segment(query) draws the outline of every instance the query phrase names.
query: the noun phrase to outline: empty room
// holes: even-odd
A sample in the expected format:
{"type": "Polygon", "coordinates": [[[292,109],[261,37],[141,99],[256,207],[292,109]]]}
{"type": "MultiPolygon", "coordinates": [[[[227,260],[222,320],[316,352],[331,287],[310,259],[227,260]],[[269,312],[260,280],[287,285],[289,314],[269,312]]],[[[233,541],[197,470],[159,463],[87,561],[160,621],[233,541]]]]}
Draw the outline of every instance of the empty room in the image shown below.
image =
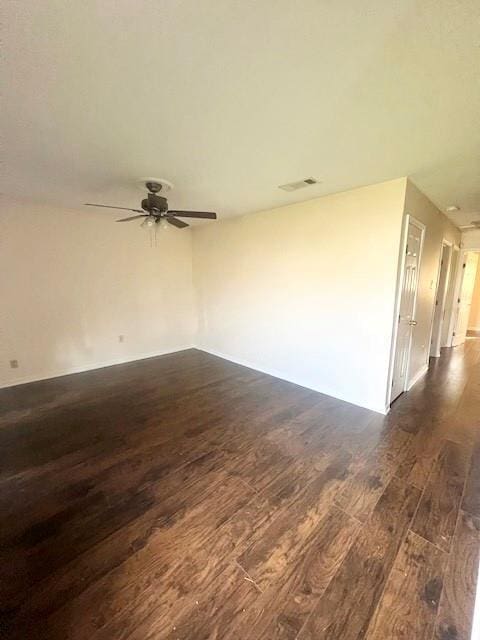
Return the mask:
{"type": "Polygon", "coordinates": [[[474,0],[353,1],[221,0],[5,0],[1,19],[0,357],[0,638],[8,640],[478,640],[480,636],[480,93],[480,5],[474,0]]]}

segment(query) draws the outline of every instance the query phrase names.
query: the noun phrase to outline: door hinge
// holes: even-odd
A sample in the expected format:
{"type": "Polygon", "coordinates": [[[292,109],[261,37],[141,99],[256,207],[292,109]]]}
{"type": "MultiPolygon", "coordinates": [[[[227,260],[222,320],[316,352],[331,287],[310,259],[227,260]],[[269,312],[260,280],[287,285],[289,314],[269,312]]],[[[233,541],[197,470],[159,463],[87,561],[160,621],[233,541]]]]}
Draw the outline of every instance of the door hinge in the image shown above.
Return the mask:
{"type": "Polygon", "coordinates": [[[465,270],[466,266],[466,262],[465,264],[464,262],[462,268],[464,268],[465,270]]]}

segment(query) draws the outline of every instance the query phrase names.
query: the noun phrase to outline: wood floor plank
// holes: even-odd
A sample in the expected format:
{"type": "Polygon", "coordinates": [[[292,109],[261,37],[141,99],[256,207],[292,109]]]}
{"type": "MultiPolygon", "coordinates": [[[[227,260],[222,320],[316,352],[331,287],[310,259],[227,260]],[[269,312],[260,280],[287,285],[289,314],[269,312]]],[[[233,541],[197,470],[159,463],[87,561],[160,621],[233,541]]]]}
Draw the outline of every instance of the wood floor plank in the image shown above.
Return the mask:
{"type": "MultiPolygon", "coordinates": [[[[105,484],[92,485],[93,489],[79,505],[68,506],[66,510],[29,528],[19,537],[15,537],[4,549],[0,555],[8,558],[15,548],[21,548],[24,552],[18,556],[22,563],[8,562],[8,581],[3,582],[0,588],[3,597],[7,597],[4,589],[11,590],[22,584],[26,588],[74,558],[114,532],[147,513],[156,505],[162,504],[161,498],[168,494],[166,489],[164,494],[163,484],[157,485],[163,474],[162,464],[152,464],[146,477],[142,472],[142,482],[124,484],[117,478],[114,486],[109,492],[105,484]]],[[[192,461],[193,465],[190,470],[206,465],[212,465],[216,458],[218,467],[221,454],[213,451],[200,457],[200,448],[192,461]]]]}
{"type": "Polygon", "coordinates": [[[259,597],[256,603],[257,612],[254,626],[247,633],[248,640],[260,640],[264,638],[271,640],[292,640],[296,638],[306,620],[337,571],[361,528],[361,523],[332,505],[307,541],[296,563],[280,586],[273,585],[259,597]]]}
{"type": "Polygon", "coordinates": [[[416,486],[423,491],[427,483],[432,470],[436,463],[442,447],[443,441],[440,437],[436,437],[426,430],[423,430],[415,436],[412,447],[414,451],[415,461],[408,477],[408,481],[416,486]]]}
{"type": "Polygon", "coordinates": [[[419,640],[431,640],[443,585],[443,574],[447,555],[429,542],[410,531],[400,550],[390,575],[382,598],[373,616],[364,640],[398,640],[408,638],[419,640]]]}
{"type": "Polygon", "coordinates": [[[408,471],[404,464],[411,460],[411,436],[400,430],[394,430],[385,434],[381,441],[367,459],[357,474],[349,479],[341,493],[336,498],[336,503],[349,514],[363,521],[369,516],[393,475],[400,470],[401,475],[406,475],[408,471]]]}
{"type": "MultiPolygon", "coordinates": [[[[181,637],[247,640],[363,639],[383,594],[392,591],[391,569],[407,557],[403,543],[414,512],[424,492],[414,526],[437,544],[451,545],[435,640],[462,640],[470,624],[478,511],[480,360],[480,340],[469,340],[464,347],[445,350],[421,381],[396,401],[386,417],[195,350],[0,390],[0,546],[0,635],[11,640],[143,640],[181,637]],[[466,476],[460,451],[473,452],[473,461],[466,476]],[[461,516],[454,530],[461,486],[465,486],[461,516]]],[[[418,589],[433,560],[427,552],[427,569],[406,569],[418,589]]],[[[409,610],[395,619],[395,634],[400,623],[411,626],[409,610]]],[[[417,608],[415,588],[408,581],[404,588],[417,608]]],[[[433,630],[429,614],[418,636],[433,630]]],[[[435,595],[435,581],[423,592],[435,595]]],[[[390,622],[382,621],[386,640],[390,622]]]]}
{"type": "Polygon", "coordinates": [[[370,621],[371,616],[377,605],[398,551],[405,537],[420,496],[419,490],[394,476],[377,504],[371,517],[365,525],[351,547],[340,567],[308,619],[299,636],[299,640],[313,640],[319,638],[323,640],[358,640],[362,639],[370,621]]]}
{"type": "Polygon", "coordinates": [[[284,574],[305,548],[311,536],[315,534],[317,527],[327,513],[335,495],[348,475],[348,466],[351,459],[348,453],[341,452],[331,460],[326,459],[324,467],[307,483],[286,512],[274,518],[261,537],[254,538],[251,545],[237,558],[239,563],[255,581],[263,591],[270,584],[284,574]]]}
{"type": "Polygon", "coordinates": [[[154,508],[145,513],[142,517],[134,520],[127,526],[120,528],[72,561],[51,572],[32,593],[22,592],[22,602],[18,608],[17,619],[26,622],[50,615],[70,600],[78,596],[94,583],[119,567],[148,544],[151,537],[163,524],[175,517],[175,513],[187,503],[191,509],[204,499],[211,487],[216,485],[225,475],[220,469],[221,452],[214,452],[189,464],[178,473],[162,480],[159,489],[162,498],[157,500],[154,508]]]}
{"type": "MultiPolygon", "coordinates": [[[[124,380],[118,387],[108,385],[99,393],[98,387],[93,389],[90,379],[94,380],[101,375],[97,371],[90,374],[79,374],[87,383],[84,393],[79,395],[74,403],[57,405],[54,411],[43,412],[41,406],[37,412],[29,412],[23,420],[13,419],[2,430],[2,440],[12,453],[1,467],[2,478],[25,471],[30,475],[39,467],[73,453],[91,452],[93,447],[107,445],[111,438],[131,434],[132,423],[136,425],[151,421],[152,417],[148,409],[152,398],[159,404],[170,406],[175,403],[190,390],[221,381],[226,372],[224,367],[202,365],[189,367],[183,371],[178,366],[171,377],[165,379],[160,387],[154,379],[142,379],[143,396],[139,397],[133,381],[124,380]],[[175,395],[172,389],[178,389],[175,395]]],[[[145,363],[146,371],[153,363],[145,363]]],[[[157,363],[161,369],[161,360],[157,363]]]]}
{"type": "Polygon", "coordinates": [[[187,548],[177,564],[172,565],[161,576],[163,588],[159,590],[155,584],[139,591],[136,584],[126,585],[122,592],[127,604],[120,610],[111,610],[109,615],[110,619],[98,638],[121,637],[125,629],[130,629],[138,624],[143,629],[152,627],[156,628],[155,619],[167,616],[171,622],[181,619],[186,608],[213,584],[219,574],[232,564],[234,557],[246,546],[252,537],[261,536],[272,519],[288,513],[289,506],[303,490],[304,485],[310,481],[315,474],[315,468],[305,467],[301,461],[296,461],[270,484],[264,490],[260,495],[256,494],[246,505],[240,508],[223,524],[211,531],[211,535],[203,537],[201,545],[191,545],[187,548]]]}
{"type": "Polygon", "coordinates": [[[476,585],[478,577],[480,550],[480,519],[465,512],[461,512],[459,516],[448,563],[444,578],[444,586],[440,602],[435,634],[435,640],[471,640],[472,623],[475,604],[476,585]]]}
{"type": "Polygon", "coordinates": [[[118,640],[126,638],[140,620],[148,615],[151,607],[156,607],[166,577],[175,567],[171,558],[181,559],[196,548],[201,548],[214,533],[219,526],[250,500],[254,494],[236,478],[230,477],[210,488],[202,501],[192,506],[180,503],[179,507],[156,525],[144,546],[119,567],[94,584],[77,598],[58,610],[48,621],[51,629],[61,630],[72,640],[88,637],[92,639],[114,637],[118,640]],[[72,625],[73,613],[78,607],[89,613],[79,623],[72,625]]]}
{"type": "MultiPolygon", "coordinates": [[[[142,421],[120,438],[116,435],[109,438],[108,443],[95,453],[88,449],[88,456],[78,462],[67,456],[54,460],[40,468],[29,469],[27,473],[5,479],[0,485],[0,509],[17,524],[18,516],[25,518],[25,513],[30,514],[30,519],[49,517],[47,509],[52,499],[57,498],[51,507],[50,513],[67,499],[70,503],[92,485],[96,486],[101,475],[108,475],[112,479],[112,471],[123,465],[130,465],[135,456],[142,460],[151,452],[157,456],[160,452],[170,469],[187,461],[182,457],[194,447],[199,447],[194,438],[202,435],[202,444],[204,451],[208,443],[203,441],[206,437],[212,447],[216,444],[214,440],[222,431],[220,418],[225,416],[225,402],[241,402],[242,398],[248,398],[248,388],[256,379],[247,384],[242,376],[227,376],[227,380],[215,384],[215,389],[219,388],[223,399],[220,403],[217,398],[209,404],[202,403],[202,395],[190,394],[189,401],[194,403],[195,409],[188,410],[184,405],[180,414],[178,402],[174,401],[162,405],[161,410],[154,417],[146,415],[142,421]],[[11,500],[17,495],[22,500],[11,500]]],[[[203,385],[199,393],[211,395],[212,389],[203,385]]],[[[156,457],[156,466],[163,462],[156,457]]]]}
{"type": "Polygon", "coordinates": [[[209,595],[199,594],[198,599],[191,602],[190,606],[186,608],[180,620],[170,621],[166,618],[158,617],[149,624],[143,624],[133,632],[129,640],[157,640],[161,638],[172,640],[195,638],[206,640],[238,640],[242,637],[247,624],[254,624],[255,618],[251,613],[260,594],[254,584],[246,579],[243,570],[231,563],[212,584],[209,595]]]}
{"type": "MultiPolygon", "coordinates": [[[[16,585],[24,583],[26,587],[33,582],[41,579],[49,572],[72,559],[96,541],[105,537],[111,532],[127,523],[131,517],[137,517],[152,508],[151,482],[159,478],[167,470],[180,468],[191,459],[214,446],[204,433],[198,443],[183,439],[174,454],[172,450],[152,461],[149,471],[146,475],[140,474],[142,482],[133,483],[131,490],[123,491],[120,485],[113,491],[105,492],[97,476],[92,484],[95,488],[92,497],[95,501],[95,511],[82,509],[73,512],[74,519],[68,511],[65,516],[69,526],[65,536],[58,527],[55,516],[52,529],[46,528],[47,521],[42,521],[41,525],[44,542],[35,546],[28,556],[19,556],[20,564],[10,563],[11,577],[7,583],[9,589],[17,589],[16,585]],[[111,518],[105,517],[106,507],[115,515],[111,518]],[[57,539],[51,535],[58,533],[57,539]],[[98,526],[97,521],[103,526],[98,526]]],[[[269,464],[264,464],[266,476],[274,471],[275,467],[270,457],[269,464]]],[[[124,474],[128,482],[133,474],[124,474]]],[[[7,545],[5,552],[8,556],[11,552],[7,545]]],[[[60,523],[63,529],[63,519],[60,523]]]]}
{"type": "Polygon", "coordinates": [[[470,375],[465,385],[464,391],[458,405],[452,420],[445,424],[446,439],[447,438],[466,446],[480,442],[479,436],[480,422],[480,357],[476,364],[470,368],[470,375]]]}
{"type": "Polygon", "coordinates": [[[466,450],[458,444],[448,441],[444,441],[439,457],[432,471],[418,508],[412,527],[413,531],[445,551],[449,551],[462,498],[469,458],[466,450]]]}
{"type": "Polygon", "coordinates": [[[475,516],[480,517],[480,441],[474,448],[468,475],[465,488],[465,491],[462,503],[462,509],[475,516]]]}

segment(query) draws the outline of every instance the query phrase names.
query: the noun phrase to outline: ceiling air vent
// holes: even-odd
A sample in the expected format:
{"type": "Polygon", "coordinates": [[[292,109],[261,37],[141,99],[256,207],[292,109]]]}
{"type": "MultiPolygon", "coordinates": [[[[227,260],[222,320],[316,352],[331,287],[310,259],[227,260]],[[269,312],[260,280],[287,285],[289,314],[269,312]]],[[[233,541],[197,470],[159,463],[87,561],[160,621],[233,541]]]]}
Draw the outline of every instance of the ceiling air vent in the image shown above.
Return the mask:
{"type": "Polygon", "coordinates": [[[289,192],[304,188],[318,183],[319,181],[312,177],[311,177],[295,182],[285,184],[278,187],[285,191],[289,192]]]}

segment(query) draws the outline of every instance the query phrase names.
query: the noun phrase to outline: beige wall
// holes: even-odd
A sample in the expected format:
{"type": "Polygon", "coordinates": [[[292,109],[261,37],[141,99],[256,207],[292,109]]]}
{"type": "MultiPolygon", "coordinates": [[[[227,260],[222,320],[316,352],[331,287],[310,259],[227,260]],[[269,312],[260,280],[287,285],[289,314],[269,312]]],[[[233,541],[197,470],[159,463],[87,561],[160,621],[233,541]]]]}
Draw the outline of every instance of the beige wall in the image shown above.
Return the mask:
{"type": "Polygon", "coordinates": [[[473,291],[472,302],[470,312],[468,325],[468,329],[478,331],[480,331],[480,262],[477,270],[474,288],[473,291]]]}
{"type": "Polygon", "coordinates": [[[417,325],[414,329],[411,355],[410,360],[410,381],[427,365],[430,351],[430,341],[436,289],[440,257],[443,239],[455,244],[460,244],[461,233],[436,206],[420,191],[415,186],[412,182],[408,180],[405,201],[405,212],[411,215],[424,224],[426,228],[419,278],[416,310],[415,317],[417,325]]]}
{"type": "Polygon", "coordinates": [[[196,328],[191,267],[191,232],[172,230],[158,236],[158,246],[151,249],[147,233],[135,223],[115,224],[116,213],[86,209],[81,211],[63,210],[23,203],[2,202],[0,214],[0,352],[0,385],[46,377],[184,348],[192,345],[196,328]],[[19,361],[19,369],[8,368],[11,358],[19,361]],[[125,343],[119,343],[119,334],[125,335],[125,343]]]}
{"type": "Polygon", "coordinates": [[[385,410],[398,259],[406,180],[400,179],[259,213],[246,215],[194,230],[194,278],[198,297],[199,319],[198,346],[207,350],[351,402],[380,411],[385,410]]]}
{"type": "Polygon", "coordinates": [[[462,233],[462,246],[464,250],[472,249],[476,250],[480,250],[480,229],[466,231],[462,233]]]}

